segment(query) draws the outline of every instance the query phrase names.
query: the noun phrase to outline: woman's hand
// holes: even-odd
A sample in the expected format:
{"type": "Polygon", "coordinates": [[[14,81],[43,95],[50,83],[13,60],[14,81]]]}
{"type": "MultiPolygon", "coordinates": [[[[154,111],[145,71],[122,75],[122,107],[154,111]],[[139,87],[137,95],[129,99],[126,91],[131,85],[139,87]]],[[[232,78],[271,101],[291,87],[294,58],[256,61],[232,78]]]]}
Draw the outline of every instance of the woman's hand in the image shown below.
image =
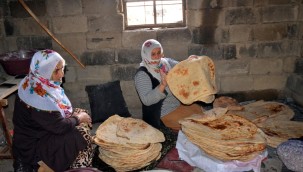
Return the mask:
{"type": "Polygon", "coordinates": [[[191,55],[187,58],[190,59],[197,59],[199,57],[196,55],[191,55]]]}
{"type": "Polygon", "coordinates": [[[167,85],[166,75],[161,69],[160,71],[161,81],[159,85],[159,89],[161,92],[165,92],[164,91],[167,85]]]}
{"type": "Polygon", "coordinates": [[[81,112],[77,113],[74,113],[75,117],[76,115],[79,120],[79,123],[89,123],[89,125],[92,121],[91,122],[91,117],[85,112],[81,112]]]}

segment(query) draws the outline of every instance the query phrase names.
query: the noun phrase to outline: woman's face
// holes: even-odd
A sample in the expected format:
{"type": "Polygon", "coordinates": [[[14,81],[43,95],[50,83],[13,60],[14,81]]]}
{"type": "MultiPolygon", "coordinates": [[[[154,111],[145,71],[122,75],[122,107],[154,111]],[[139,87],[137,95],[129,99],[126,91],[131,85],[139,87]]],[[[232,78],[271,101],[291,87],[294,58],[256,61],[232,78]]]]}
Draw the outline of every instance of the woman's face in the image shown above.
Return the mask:
{"type": "Polygon", "coordinates": [[[58,82],[62,82],[62,78],[64,77],[64,68],[63,61],[60,61],[57,65],[54,71],[53,72],[51,79],[54,81],[58,82]]]}
{"type": "Polygon", "coordinates": [[[151,53],[151,59],[154,60],[158,60],[162,58],[163,56],[163,54],[161,52],[161,48],[154,48],[151,53]]]}

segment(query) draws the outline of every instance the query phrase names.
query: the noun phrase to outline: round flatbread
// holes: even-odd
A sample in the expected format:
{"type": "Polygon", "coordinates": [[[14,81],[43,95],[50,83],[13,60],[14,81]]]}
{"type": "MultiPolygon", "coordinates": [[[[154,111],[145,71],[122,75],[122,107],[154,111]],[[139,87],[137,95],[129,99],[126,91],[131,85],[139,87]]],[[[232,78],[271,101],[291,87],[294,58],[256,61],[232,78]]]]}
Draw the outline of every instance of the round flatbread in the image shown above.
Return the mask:
{"type": "Polygon", "coordinates": [[[207,103],[211,103],[214,99],[214,96],[217,92],[215,81],[215,66],[213,62],[209,57],[205,56],[197,56],[197,58],[189,58],[185,60],[180,62],[171,69],[167,75],[167,82],[169,87],[172,92],[182,103],[187,104],[192,104],[193,102],[200,101],[207,103]]]}
{"type": "Polygon", "coordinates": [[[141,119],[137,119],[129,117],[127,118],[120,117],[119,115],[113,115],[104,122],[97,128],[96,133],[96,137],[104,142],[118,144],[128,146],[126,145],[133,144],[140,144],[142,145],[152,143],[164,142],[165,140],[164,134],[159,130],[153,127],[145,122],[141,119]]]}
{"type": "Polygon", "coordinates": [[[117,133],[116,131],[117,136],[128,139],[130,143],[142,144],[151,143],[155,143],[164,142],[165,140],[164,134],[159,130],[153,127],[144,121],[140,119],[137,119],[129,117],[125,118],[120,121],[119,122],[117,128],[117,133]]]}

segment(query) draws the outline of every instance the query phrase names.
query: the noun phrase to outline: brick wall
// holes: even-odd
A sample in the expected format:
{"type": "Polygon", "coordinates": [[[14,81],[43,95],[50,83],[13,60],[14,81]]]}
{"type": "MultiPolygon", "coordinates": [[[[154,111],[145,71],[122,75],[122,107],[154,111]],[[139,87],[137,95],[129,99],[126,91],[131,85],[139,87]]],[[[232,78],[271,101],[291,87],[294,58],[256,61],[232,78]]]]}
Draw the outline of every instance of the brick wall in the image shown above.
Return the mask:
{"type": "Polygon", "coordinates": [[[215,61],[219,93],[250,92],[269,90],[276,90],[290,97],[297,88],[287,89],[286,83],[291,83],[295,70],[303,70],[296,66],[301,59],[303,6],[302,1],[295,0],[187,0],[187,28],[182,28],[139,31],[124,31],[123,26],[123,16],[120,12],[119,1],[107,0],[29,0],[25,1],[30,8],[55,36],[83,62],[86,67],[82,68],[53,40],[49,37],[16,0],[5,0],[0,3],[0,52],[14,51],[20,49],[45,48],[51,48],[59,52],[67,61],[69,70],[66,74],[66,82],[64,86],[74,106],[89,108],[88,98],[85,89],[85,85],[100,84],[115,80],[121,80],[121,85],[124,96],[130,111],[136,115],[140,115],[140,102],[134,88],[133,77],[141,60],[140,49],[143,42],[150,38],[158,39],[163,44],[165,56],[183,60],[192,54],[209,56],[215,61]]]}

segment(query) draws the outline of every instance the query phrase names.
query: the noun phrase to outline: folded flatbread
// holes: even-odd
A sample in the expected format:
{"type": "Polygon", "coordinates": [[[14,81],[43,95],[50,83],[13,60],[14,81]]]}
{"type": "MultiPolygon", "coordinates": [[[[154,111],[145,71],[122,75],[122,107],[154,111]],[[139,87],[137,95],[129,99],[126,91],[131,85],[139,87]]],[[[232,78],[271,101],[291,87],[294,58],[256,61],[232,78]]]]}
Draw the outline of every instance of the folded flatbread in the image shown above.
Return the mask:
{"type": "Polygon", "coordinates": [[[118,115],[113,115],[105,121],[97,128],[96,132],[96,136],[99,140],[97,140],[97,142],[101,140],[106,142],[110,143],[123,145],[127,146],[131,144],[135,145],[140,147],[142,145],[152,143],[164,142],[165,140],[164,134],[159,130],[151,126],[145,122],[141,119],[135,119],[130,117],[128,118],[121,117],[118,115]]]}
{"type": "Polygon", "coordinates": [[[231,97],[225,96],[221,96],[217,98],[213,101],[213,107],[215,108],[217,107],[228,108],[228,110],[243,110],[244,108],[243,106],[239,105],[238,101],[235,99],[231,97]]]}
{"type": "Polygon", "coordinates": [[[264,135],[266,139],[268,145],[272,147],[277,148],[278,145],[292,138],[298,138],[303,137],[303,122],[301,121],[292,121],[282,120],[278,120],[275,118],[270,118],[265,121],[264,122],[263,126],[259,128],[264,132],[264,135]]]}
{"type": "Polygon", "coordinates": [[[285,104],[277,102],[271,101],[266,101],[261,100],[242,106],[245,108],[244,109],[240,111],[238,110],[234,111],[230,111],[227,113],[238,115],[243,117],[249,120],[254,123],[259,127],[261,127],[266,120],[270,118],[274,118],[275,120],[279,120],[284,121],[282,120],[288,121],[293,118],[294,114],[294,112],[290,107],[285,104]]]}
{"type": "Polygon", "coordinates": [[[164,142],[165,140],[164,134],[159,130],[151,126],[142,120],[141,119],[127,118],[121,117],[118,115],[112,115],[97,128],[96,135],[93,142],[99,146],[99,157],[102,161],[106,163],[112,167],[118,172],[133,171],[139,169],[148,165],[157,160],[161,157],[161,152],[162,146],[161,142],[164,142]]]}
{"type": "Polygon", "coordinates": [[[151,143],[155,143],[164,142],[165,140],[164,134],[159,130],[153,127],[141,119],[137,119],[129,117],[128,118],[124,118],[118,123],[117,127],[116,136],[128,139],[131,143],[142,144],[151,143]]]}
{"type": "Polygon", "coordinates": [[[205,56],[198,56],[195,58],[189,58],[179,63],[172,68],[167,75],[167,82],[171,91],[182,103],[187,104],[192,104],[193,102],[200,101],[207,103],[211,103],[214,99],[214,96],[217,92],[215,81],[215,66],[213,62],[209,57],[205,56]]]}

